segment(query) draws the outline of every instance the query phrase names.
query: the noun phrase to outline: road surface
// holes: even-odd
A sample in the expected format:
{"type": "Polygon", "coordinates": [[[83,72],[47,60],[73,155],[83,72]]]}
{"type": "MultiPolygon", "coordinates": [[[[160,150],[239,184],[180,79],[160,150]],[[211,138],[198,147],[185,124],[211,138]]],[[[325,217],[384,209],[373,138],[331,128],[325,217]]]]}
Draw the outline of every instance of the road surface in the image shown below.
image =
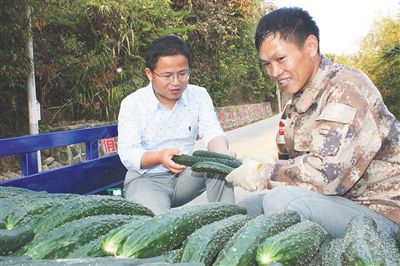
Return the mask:
{"type": "MultiPolygon", "coordinates": [[[[253,158],[262,161],[267,157],[271,157],[277,160],[277,150],[275,138],[277,133],[280,114],[278,114],[270,118],[236,129],[226,132],[230,145],[230,149],[236,152],[239,159],[248,158],[253,158]]],[[[244,197],[245,197],[250,193],[240,188],[235,187],[235,192],[236,202],[240,201],[244,197]]],[[[206,203],[207,201],[205,193],[204,193],[184,206],[206,203]]],[[[196,145],[195,149],[206,149],[200,140],[196,145]]]]}

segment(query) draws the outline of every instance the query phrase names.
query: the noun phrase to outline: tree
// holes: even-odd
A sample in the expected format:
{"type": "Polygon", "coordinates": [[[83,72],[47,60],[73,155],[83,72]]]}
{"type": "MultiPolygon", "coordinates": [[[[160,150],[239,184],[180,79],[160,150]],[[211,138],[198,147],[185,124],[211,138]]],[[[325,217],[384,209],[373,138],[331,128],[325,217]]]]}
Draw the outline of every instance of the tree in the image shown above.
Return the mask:
{"type": "Polygon", "coordinates": [[[400,12],[395,18],[387,17],[375,22],[374,27],[363,41],[360,51],[361,57],[359,63],[359,67],[370,76],[372,80],[380,91],[385,102],[391,112],[400,120],[400,57],[398,56],[399,52],[400,34],[400,12]]]}

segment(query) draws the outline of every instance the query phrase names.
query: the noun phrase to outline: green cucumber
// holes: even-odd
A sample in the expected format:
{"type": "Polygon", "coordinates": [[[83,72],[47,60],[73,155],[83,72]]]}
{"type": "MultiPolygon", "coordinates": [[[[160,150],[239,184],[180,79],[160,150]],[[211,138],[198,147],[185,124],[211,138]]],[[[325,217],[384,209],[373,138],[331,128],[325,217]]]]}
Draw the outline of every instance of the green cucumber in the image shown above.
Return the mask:
{"type": "Polygon", "coordinates": [[[49,197],[41,198],[29,203],[30,204],[25,204],[21,206],[16,207],[6,218],[7,226],[12,228],[24,224],[28,224],[32,223],[41,218],[42,213],[43,213],[51,208],[65,204],[68,200],[77,197],[70,195],[72,196],[60,197],[49,197]]]}
{"type": "Polygon", "coordinates": [[[181,262],[198,262],[207,265],[212,265],[218,254],[222,249],[226,243],[233,235],[238,230],[251,220],[249,216],[238,214],[204,226],[197,230],[188,237],[183,244],[181,262]]]}
{"type": "MultiPolygon", "coordinates": [[[[82,246],[80,246],[67,255],[66,258],[76,258],[99,257],[104,257],[110,255],[105,251],[104,247],[103,242],[111,237],[112,241],[116,240],[112,238],[112,237],[121,232],[126,232],[126,228],[132,227],[132,224],[139,224],[139,221],[150,219],[150,217],[146,216],[131,216],[128,222],[117,227],[112,229],[111,231],[106,234],[102,235],[91,241],[82,246]]],[[[115,254],[110,254],[115,255],[115,254]]]]}
{"type": "Polygon", "coordinates": [[[14,196],[15,197],[0,198],[0,222],[4,223],[7,229],[11,229],[14,227],[13,224],[7,224],[11,221],[12,223],[13,221],[8,218],[13,212],[19,210],[19,209],[23,209],[28,206],[34,202],[44,199],[48,199],[49,198],[48,193],[31,193],[30,195],[26,194],[22,195],[22,194],[14,196]]]}
{"type": "Polygon", "coordinates": [[[143,258],[161,255],[177,247],[192,233],[196,230],[205,225],[225,218],[237,214],[245,214],[247,210],[236,205],[224,203],[208,203],[210,204],[198,205],[184,208],[174,209],[153,218],[135,230],[125,242],[119,255],[127,257],[132,257],[143,258]]]}
{"type": "Polygon", "coordinates": [[[139,204],[131,202],[119,197],[105,196],[86,196],[74,201],[67,201],[64,205],[57,206],[44,213],[42,219],[37,220],[33,225],[36,236],[35,238],[50,231],[56,227],[71,221],[86,217],[95,215],[108,214],[144,215],[149,216],[154,215],[151,210],[139,204]]]}
{"type": "Polygon", "coordinates": [[[0,256],[0,265],[17,265],[21,266],[25,265],[26,260],[27,261],[31,261],[32,259],[31,257],[27,256],[14,256],[10,255],[12,256],[0,256]]]}
{"type": "Polygon", "coordinates": [[[102,249],[102,245],[101,245],[104,238],[104,236],[101,236],[83,245],[78,247],[69,253],[65,258],[69,259],[78,258],[86,258],[105,257],[109,255],[102,249]]]}
{"type": "Polygon", "coordinates": [[[226,175],[230,173],[234,168],[231,167],[220,163],[207,161],[203,161],[205,162],[199,162],[192,165],[191,169],[195,172],[204,172],[216,174],[221,174],[226,175]]]}
{"type": "Polygon", "coordinates": [[[175,163],[187,166],[191,166],[196,163],[205,160],[201,157],[196,157],[189,155],[181,154],[183,155],[174,155],[172,158],[172,159],[175,163]]]}
{"type": "Polygon", "coordinates": [[[0,255],[6,255],[11,254],[15,251],[19,249],[27,243],[32,240],[34,236],[33,230],[29,225],[25,225],[12,229],[0,229],[0,255]]]}
{"type": "Polygon", "coordinates": [[[182,248],[178,248],[173,250],[172,250],[165,253],[162,255],[165,257],[165,261],[169,263],[177,263],[181,262],[182,254],[182,248]]]}
{"type": "Polygon", "coordinates": [[[351,219],[346,228],[346,232],[343,243],[343,250],[341,256],[341,261],[343,265],[385,265],[384,251],[377,230],[376,222],[370,216],[356,216],[351,219]]]}
{"type": "Polygon", "coordinates": [[[47,195],[47,192],[39,192],[26,189],[17,187],[7,186],[0,186],[0,199],[3,198],[8,198],[16,196],[27,195],[39,193],[46,193],[47,195]]]}
{"type": "MultiPolygon", "coordinates": [[[[3,262],[7,263],[5,265],[32,266],[72,266],[70,265],[79,266],[119,266],[125,266],[148,265],[146,266],[154,265],[171,265],[165,262],[165,258],[161,256],[155,257],[143,259],[123,258],[108,257],[90,258],[68,259],[46,260],[32,260],[28,258],[20,258],[14,259],[10,257],[6,257],[9,258],[3,262]]],[[[202,266],[199,264],[172,264],[175,266],[202,266]]],[[[0,265],[3,265],[0,261],[0,265]]]]}
{"type": "Polygon", "coordinates": [[[265,266],[274,263],[281,263],[287,265],[308,265],[308,263],[318,251],[318,249],[323,241],[325,236],[325,231],[318,223],[306,220],[291,226],[285,230],[271,237],[268,237],[260,246],[257,251],[257,259],[258,265],[265,266]]]}
{"type": "Polygon", "coordinates": [[[242,162],[235,158],[235,157],[224,154],[219,153],[205,150],[195,150],[192,155],[195,156],[211,158],[228,159],[226,160],[238,161],[238,163],[240,163],[242,162]]]}
{"type": "Polygon", "coordinates": [[[188,166],[192,166],[196,163],[201,162],[215,162],[219,163],[235,168],[239,167],[242,164],[241,161],[237,160],[224,159],[220,158],[206,157],[183,155],[178,156],[174,155],[172,158],[173,161],[179,164],[188,166]]]}
{"type": "Polygon", "coordinates": [[[386,263],[385,265],[400,265],[400,246],[397,245],[396,241],[396,237],[394,233],[395,232],[387,231],[381,231],[379,235],[384,251],[386,263]]]}
{"type": "Polygon", "coordinates": [[[343,238],[335,238],[333,239],[329,237],[326,237],[325,241],[323,242],[316,255],[312,260],[312,263],[310,263],[310,266],[318,266],[322,265],[327,266],[341,266],[340,256],[341,256],[343,242],[343,238]]]}
{"type": "Polygon", "coordinates": [[[219,254],[214,265],[227,266],[227,265],[232,266],[253,265],[256,261],[256,254],[258,246],[267,238],[280,232],[292,225],[300,222],[301,220],[300,215],[294,211],[288,211],[284,212],[278,212],[261,215],[253,219],[234,234],[233,238],[228,241],[224,248],[219,254]]]}
{"type": "Polygon", "coordinates": [[[194,151],[192,155],[194,156],[203,157],[210,159],[222,159],[219,162],[230,166],[234,168],[238,167],[242,165],[242,161],[239,160],[232,156],[216,152],[203,150],[196,150],[198,151],[194,151]]]}
{"type": "Polygon", "coordinates": [[[126,240],[132,233],[136,231],[138,227],[139,227],[149,220],[152,217],[144,216],[138,216],[135,220],[129,223],[124,225],[117,230],[114,230],[107,234],[107,235],[103,240],[101,244],[101,248],[105,253],[109,255],[115,256],[121,251],[122,247],[126,240]]]}
{"type": "Polygon", "coordinates": [[[19,255],[26,255],[30,256],[34,259],[58,259],[67,257],[70,252],[100,236],[106,234],[112,230],[112,229],[128,222],[132,219],[132,216],[126,215],[99,215],[87,217],[64,224],[45,234],[38,238],[36,238],[17,253],[19,255]]]}

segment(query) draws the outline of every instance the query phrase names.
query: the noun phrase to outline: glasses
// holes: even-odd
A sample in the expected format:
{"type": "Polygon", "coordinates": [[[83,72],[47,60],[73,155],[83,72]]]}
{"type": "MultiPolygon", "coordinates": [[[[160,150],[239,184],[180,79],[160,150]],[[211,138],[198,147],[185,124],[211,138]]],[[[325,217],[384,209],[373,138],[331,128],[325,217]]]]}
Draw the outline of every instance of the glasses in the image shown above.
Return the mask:
{"type": "Polygon", "coordinates": [[[191,72],[190,70],[186,70],[175,74],[173,73],[157,74],[156,72],[152,71],[152,73],[153,73],[159,77],[164,83],[172,83],[176,77],[178,81],[186,81],[189,79],[191,72]]]}

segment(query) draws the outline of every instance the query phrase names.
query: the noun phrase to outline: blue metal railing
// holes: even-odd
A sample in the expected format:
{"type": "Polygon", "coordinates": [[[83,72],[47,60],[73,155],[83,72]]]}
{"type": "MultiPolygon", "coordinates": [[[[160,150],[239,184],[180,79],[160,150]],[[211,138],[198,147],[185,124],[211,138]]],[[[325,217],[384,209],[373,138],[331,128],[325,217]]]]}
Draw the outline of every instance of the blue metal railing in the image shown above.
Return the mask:
{"type": "Polygon", "coordinates": [[[99,158],[98,142],[102,139],[118,136],[117,125],[89,128],[55,132],[43,134],[23,136],[11,138],[0,139],[0,158],[12,155],[21,155],[21,161],[22,177],[0,183],[0,185],[16,186],[28,188],[34,190],[44,190],[50,192],[60,192],[86,194],[103,193],[105,189],[114,186],[121,186],[126,170],[120,161],[118,155],[113,155],[99,158]],[[38,171],[38,164],[37,151],[74,144],[85,143],[86,149],[86,161],[72,165],[40,173],[38,171]]]}

